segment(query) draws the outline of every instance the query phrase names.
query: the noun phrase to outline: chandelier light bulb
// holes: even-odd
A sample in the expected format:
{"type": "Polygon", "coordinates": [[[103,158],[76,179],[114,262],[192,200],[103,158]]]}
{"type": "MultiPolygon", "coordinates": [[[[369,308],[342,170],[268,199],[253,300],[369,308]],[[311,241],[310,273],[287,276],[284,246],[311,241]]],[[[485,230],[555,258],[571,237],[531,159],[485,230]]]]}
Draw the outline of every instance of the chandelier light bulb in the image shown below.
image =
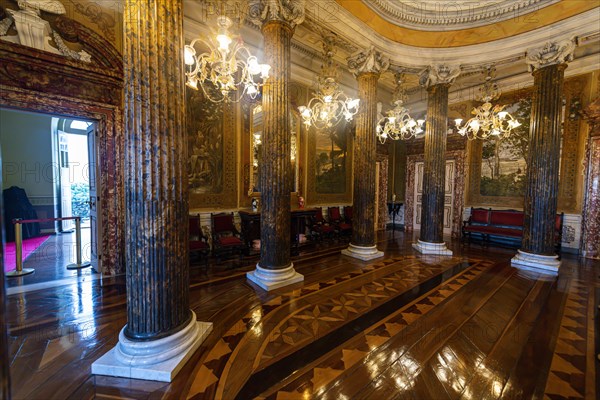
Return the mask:
{"type": "Polygon", "coordinates": [[[258,62],[257,58],[254,56],[250,56],[248,59],[248,72],[252,75],[256,75],[260,73],[261,73],[261,66],[258,62]]]}
{"type": "Polygon", "coordinates": [[[186,65],[191,66],[195,63],[195,58],[193,57],[197,54],[194,48],[188,45],[187,44],[184,48],[184,61],[186,65]]]}
{"type": "Polygon", "coordinates": [[[262,64],[260,65],[261,71],[261,77],[262,79],[266,79],[269,77],[269,73],[271,68],[271,66],[267,64],[262,64]]]}
{"type": "Polygon", "coordinates": [[[217,36],[217,41],[219,44],[219,49],[224,52],[227,53],[229,50],[229,45],[231,44],[232,40],[230,37],[225,34],[221,34],[217,36]]]}

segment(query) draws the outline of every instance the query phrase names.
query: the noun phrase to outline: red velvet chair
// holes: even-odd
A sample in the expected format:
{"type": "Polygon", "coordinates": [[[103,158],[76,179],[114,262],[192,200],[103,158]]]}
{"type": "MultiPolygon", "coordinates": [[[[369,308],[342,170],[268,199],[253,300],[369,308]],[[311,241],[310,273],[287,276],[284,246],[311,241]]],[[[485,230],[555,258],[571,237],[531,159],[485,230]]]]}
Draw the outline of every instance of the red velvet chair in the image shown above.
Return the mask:
{"type": "Polygon", "coordinates": [[[335,206],[336,207],[328,207],[329,220],[331,224],[335,226],[340,235],[347,235],[351,234],[352,230],[352,225],[344,220],[341,215],[339,207],[335,206]]]}
{"type": "Polygon", "coordinates": [[[352,224],[353,214],[353,206],[345,206],[343,211],[344,213],[344,219],[346,223],[352,224]]]}
{"type": "Polygon", "coordinates": [[[210,253],[210,247],[208,241],[206,237],[203,233],[201,228],[200,219],[200,215],[189,216],[189,247],[190,257],[195,255],[199,255],[201,259],[205,260],[205,264],[208,268],[208,257],[210,253]]]}
{"type": "Polygon", "coordinates": [[[322,213],[322,208],[319,207],[314,217],[313,218],[311,230],[312,235],[320,239],[322,239],[326,237],[331,238],[335,232],[335,227],[328,222],[330,221],[325,220],[322,213]]]}
{"type": "Polygon", "coordinates": [[[234,224],[233,213],[220,213],[218,214],[211,214],[211,223],[213,242],[213,254],[218,258],[227,253],[232,254],[238,254],[243,258],[243,252],[246,247],[239,233],[234,224]]]}

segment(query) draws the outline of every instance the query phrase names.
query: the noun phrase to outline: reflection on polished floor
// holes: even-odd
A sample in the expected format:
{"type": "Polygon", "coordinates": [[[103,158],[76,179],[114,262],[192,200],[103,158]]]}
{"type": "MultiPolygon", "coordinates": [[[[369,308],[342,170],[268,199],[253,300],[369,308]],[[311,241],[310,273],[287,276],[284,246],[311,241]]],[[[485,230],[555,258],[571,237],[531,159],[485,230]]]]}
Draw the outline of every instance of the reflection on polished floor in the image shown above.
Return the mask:
{"type": "Polygon", "coordinates": [[[8,307],[13,395],[18,399],[72,398],[263,399],[383,399],[402,398],[425,399],[550,398],[595,399],[598,392],[595,317],[600,293],[599,262],[565,255],[558,279],[509,266],[514,250],[451,243],[454,257],[423,256],[411,251],[412,236],[403,233],[379,232],[378,248],[385,251],[384,258],[365,263],[341,255],[335,246],[317,257],[294,260],[295,268],[306,277],[304,283],[267,293],[246,281],[244,272],[255,267],[250,263],[225,275],[202,272],[202,266],[192,266],[191,306],[200,320],[214,322],[214,330],[171,384],[90,375],[90,364],[116,344],[118,332],[125,323],[125,280],[121,277],[80,283],[9,296],[8,307]]]}
{"type": "MultiPolygon", "coordinates": [[[[50,287],[80,280],[99,279],[100,277],[91,267],[77,270],[67,270],[67,265],[76,262],[76,246],[75,231],[50,235],[46,241],[23,261],[23,268],[33,268],[36,272],[21,277],[6,279],[9,294],[23,290],[39,289],[50,287]]],[[[90,261],[90,227],[85,227],[81,229],[82,245],[82,261],[90,261]]]]}

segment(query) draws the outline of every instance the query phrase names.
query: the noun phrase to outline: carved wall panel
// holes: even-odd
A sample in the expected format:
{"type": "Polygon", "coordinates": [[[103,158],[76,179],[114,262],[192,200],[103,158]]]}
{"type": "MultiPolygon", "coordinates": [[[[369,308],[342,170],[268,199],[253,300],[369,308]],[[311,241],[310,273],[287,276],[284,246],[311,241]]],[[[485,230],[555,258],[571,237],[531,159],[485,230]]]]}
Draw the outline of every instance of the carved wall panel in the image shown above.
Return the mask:
{"type": "MultiPolygon", "coordinates": [[[[522,135],[514,135],[499,145],[495,147],[492,142],[470,141],[468,145],[468,154],[470,171],[466,204],[470,206],[496,207],[523,209],[523,195],[518,194],[524,183],[527,150],[530,108],[531,87],[502,97],[499,101],[503,104],[515,105],[510,111],[523,124],[522,135]],[[502,161],[499,152],[504,154],[506,174],[494,176],[494,168],[501,170],[498,166],[502,161]],[[496,187],[487,185],[496,181],[501,184],[496,187]],[[510,182],[499,182],[507,178],[510,182]],[[512,189],[506,185],[513,185],[512,189]],[[520,158],[523,162],[519,163],[520,158]]],[[[580,213],[582,192],[581,160],[583,156],[585,137],[585,130],[582,124],[579,111],[583,105],[586,90],[589,86],[589,74],[566,79],[564,89],[564,118],[561,151],[558,210],[567,213],[580,213]]]]}
{"type": "MultiPolygon", "coordinates": [[[[454,181],[454,191],[452,208],[452,227],[451,232],[453,237],[459,237],[461,232],[462,211],[464,206],[464,194],[466,179],[469,169],[465,162],[466,158],[466,150],[454,150],[452,151],[446,151],[446,160],[454,160],[454,175],[452,178],[454,181]]],[[[415,184],[416,163],[424,160],[423,154],[413,154],[407,157],[406,189],[404,213],[404,222],[406,231],[412,231],[414,228],[413,224],[415,208],[414,199],[415,184]]]]}
{"type": "Polygon", "coordinates": [[[76,22],[61,15],[61,25],[69,28],[69,37],[76,39],[91,57],[91,62],[83,62],[41,50],[0,40],[0,107],[4,107],[92,120],[96,122],[98,136],[97,140],[100,168],[99,196],[102,209],[100,220],[103,228],[100,243],[102,258],[102,273],[113,274],[123,272],[124,239],[122,234],[124,225],[123,210],[124,197],[123,190],[123,171],[122,94],[123,68],[121,56],[111,44],[94,32],[76,22]]]}
{"type": "Polygon", "coordinates": [[[386,224],[388,220],[388,210],[387,206],[389,187],[388,177],[389,175],[388,171],[389,165],[389,155],[378,153],[377,156],[377,164],[379,168],[378,185],[376,189],[378,193],[377,198],[377,211],[376,230],[383,230],[386,228],[386,224]]]}

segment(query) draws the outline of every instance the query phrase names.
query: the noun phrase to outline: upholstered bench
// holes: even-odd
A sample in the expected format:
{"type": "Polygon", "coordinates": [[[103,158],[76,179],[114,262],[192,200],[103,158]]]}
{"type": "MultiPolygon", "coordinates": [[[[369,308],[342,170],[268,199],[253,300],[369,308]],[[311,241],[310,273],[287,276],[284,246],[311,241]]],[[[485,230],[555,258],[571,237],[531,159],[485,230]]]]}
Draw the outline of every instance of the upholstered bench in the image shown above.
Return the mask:
{"type": "MultiPolygon", "coordinates": [[[[478,208],[472,208],[471,215],[468,220],[463,222],[462,233],[463,240],[468,240],[477,239],[485,242],[498,241],[507,242],[515,246],[520,246],[523,234],[524,212],[515,210],[497,210],[478,208]]],[[[556,226],[555,245],[557,252],[559,252],[562,238],[562,233],[563,214],[556,215],[556,226]]]]}

